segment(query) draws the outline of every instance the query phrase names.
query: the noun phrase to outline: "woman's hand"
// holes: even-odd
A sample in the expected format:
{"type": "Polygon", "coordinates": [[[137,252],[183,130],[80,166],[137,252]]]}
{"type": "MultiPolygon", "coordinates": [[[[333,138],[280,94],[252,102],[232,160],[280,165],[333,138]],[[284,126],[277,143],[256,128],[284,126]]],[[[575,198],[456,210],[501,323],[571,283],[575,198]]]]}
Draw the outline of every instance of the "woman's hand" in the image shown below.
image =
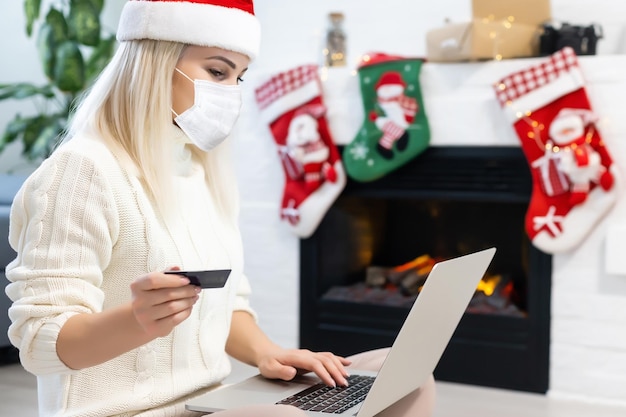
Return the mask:
{"type": "Polygon", "coordinates": [[[230,333],[226,346],[227,353],[234,358],[244,363],[257,367],[262,375],[270,379],[292,380],[296,375],[313,371],[326,385],[334,387],[347,385],[346,378],[348,374],[345,367],[351,364],[351,360],[326,352],[314,352],[304,349],[284,349],[272,342],[259,327],[252,315],[245,311],[235,311],[232,317],[230,333]]]}
{"type": "Polygon", "coordinates": [[[169,334],[174,327],[190,316],[192,307],[197,300],[199,290],[189,283],[188,279],[179,275],[167,275],[161,272],[152,272],[139,278],[130,285],[132,296],[131,302],[116,306],[97,313],[76,314],[69,318],[60,331],[56,346],[58,356],[70,369],[82,369],[101,364],[140,346],[156,338],[169,334]]]}
{"type": "Polygon", "coordinates": [[[304,349],[282,349],[278,348],[260,358],[257,365],[262,375],[267,378],[274,379],[291,380],[298,374],[302,374],[312,371],[326,384],[333,387],[349,385],[346,378],[349,375],[345,368],[352,363],[347,359],[333,354],[329,352],[314,352],[304,349]]]}
{"type": "Polygon", "coordinates": [[[131,284],[132,300],[132,309],[135,319],[148,336],[154,338],[166,336],[179,324],[190,316],[193,306],[199,297],[200,288],[189,284],[188,278],[178,275],[159,272],[152,272],[139,278],[131,284]]]}

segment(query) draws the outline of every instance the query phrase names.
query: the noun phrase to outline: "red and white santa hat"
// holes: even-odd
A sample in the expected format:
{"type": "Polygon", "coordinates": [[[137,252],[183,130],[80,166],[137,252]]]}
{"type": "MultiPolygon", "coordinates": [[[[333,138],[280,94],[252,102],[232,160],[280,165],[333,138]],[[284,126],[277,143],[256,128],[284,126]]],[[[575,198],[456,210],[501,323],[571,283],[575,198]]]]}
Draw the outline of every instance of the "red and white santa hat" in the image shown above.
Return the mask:
{"type": "Polygon", "coordinates": [[[253,0],[129,0],[123,8],[117,32],[117,41],[125,41],[145,39],[172,41],[201,46],[217,47],[242,53],[253,59],[258,55],[260,44],[260,24],[254,14],[253,0]]]}
{"type": "Polygon", "coordinates": [[[375,86],[376,91],[377,90],[382,87],[394,86],[399,87],[403,89],[406,85],[400,73],[395,71],[390,71],[382,74],[375,86]]]}

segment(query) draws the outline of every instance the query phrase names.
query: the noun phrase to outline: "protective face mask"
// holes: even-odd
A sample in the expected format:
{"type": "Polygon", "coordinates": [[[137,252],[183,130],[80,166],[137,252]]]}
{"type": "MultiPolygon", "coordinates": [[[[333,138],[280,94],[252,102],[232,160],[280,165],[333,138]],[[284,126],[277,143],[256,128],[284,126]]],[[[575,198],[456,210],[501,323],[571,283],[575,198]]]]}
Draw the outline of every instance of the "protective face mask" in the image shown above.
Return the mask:
{"type": "Polygon", "coordinates": [[[223,85],[205,80],[193,80],[177,68],[175,70],[194,83],[194,105],[179,115],[172,111],[176,116],[174,120],[196,146],[204,151],[209,151],[224,141],[231,131],[238,118],[241,106],[241,91],[239,85],[223,85]]]}

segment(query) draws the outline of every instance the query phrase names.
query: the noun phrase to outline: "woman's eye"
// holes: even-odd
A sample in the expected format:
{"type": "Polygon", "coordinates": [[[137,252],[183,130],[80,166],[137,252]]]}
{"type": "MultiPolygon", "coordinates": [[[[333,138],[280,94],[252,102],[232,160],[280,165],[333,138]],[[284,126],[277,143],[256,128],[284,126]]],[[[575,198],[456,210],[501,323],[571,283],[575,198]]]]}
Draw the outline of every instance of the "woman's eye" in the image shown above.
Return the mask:
{"type": "Polygon", "coordinates": [[[226,75],[221,71],[216,69],[212,69],[208,71],[210,72],[210,74],[215,77],[220,79],[224,77],[226,75]]]}
{"type": "Polygon", "coordinates": [[[238,77],[237,80],[238,83],[240,83],[244,82],[244,79],[242,77],[238,77]]]}

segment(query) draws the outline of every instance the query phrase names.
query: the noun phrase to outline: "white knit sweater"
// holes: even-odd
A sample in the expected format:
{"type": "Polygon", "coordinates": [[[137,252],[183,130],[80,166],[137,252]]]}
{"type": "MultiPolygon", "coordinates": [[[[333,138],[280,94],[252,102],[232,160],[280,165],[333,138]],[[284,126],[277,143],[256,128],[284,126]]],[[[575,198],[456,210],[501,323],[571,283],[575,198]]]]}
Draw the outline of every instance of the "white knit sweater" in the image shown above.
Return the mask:
{"type": "Polygon", "coordinates": [[[195,415],[184,410],[184,400],[221,381],[230,371],[230,364],[224,349],[233,310],[245,310],[254,315],[248,304],[249,284],[242,271],[242,247],[235,221],[219,218],[206,184],[201,166],[194,162],[188,149],[187,138],[176,128],[173,132],[173,158],[177,168],[176,187],[179,193],[171,199],[180,209],[180,217],[166,221],[158,215],[137,178],[123,170],[109,150],[99,141],[83,137],[68,142],[41,165],[26,182],[16,197],[11,213],[10,243],[19,255],[7,268],[8,285],[6,292],[14,302],[9,311],[12,324],[8,333],[12,343],[19,348],[22,365],[38,378],[40,416],[174,416],[195,415]],[[129,283],[149,271],[162,270],[175,264],[184,269],[216,269],[229,268],[233,271],[224,289],[203,290],[191,316],[170,334],[100,365],[78,371],[70,370],[56,355],[56,341],[61,327],[73,315],[80,313],[95,313],[129,301],[131,296],[129,283]]]}

